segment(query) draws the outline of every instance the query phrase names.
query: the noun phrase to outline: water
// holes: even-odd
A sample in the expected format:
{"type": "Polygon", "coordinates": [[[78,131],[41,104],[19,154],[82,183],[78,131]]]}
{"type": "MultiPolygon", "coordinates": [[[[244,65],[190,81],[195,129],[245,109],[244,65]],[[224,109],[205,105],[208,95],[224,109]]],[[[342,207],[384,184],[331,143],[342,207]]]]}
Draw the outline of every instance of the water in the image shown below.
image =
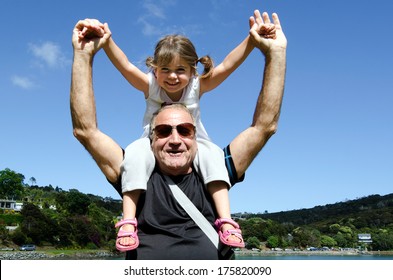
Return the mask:
{"type": "Polygon", "coordinates": [[[293,254],[287,255],[283,254],[283,255],[266,256],[252,255],[236,255],[235,259],[238,260],[393,260],[393,255],[297,255],[293,254]]]}
{"type": "MultiPolygon", "coordinates": [[[[374,255],[376,254],[370,255],[365,254],[353,255],[324,255],[312,254],[308,255],[300,254],[299,255],[293,254],[269,255],[271,256],[261,255],[241,255],[237,254],[235,257],[235,260],[393,260],[393,255],[374,255]]],[[[124,260],[124,256],[119,256],[115,257],[110,257],[105,259],[118,260],[124,260]]]]}

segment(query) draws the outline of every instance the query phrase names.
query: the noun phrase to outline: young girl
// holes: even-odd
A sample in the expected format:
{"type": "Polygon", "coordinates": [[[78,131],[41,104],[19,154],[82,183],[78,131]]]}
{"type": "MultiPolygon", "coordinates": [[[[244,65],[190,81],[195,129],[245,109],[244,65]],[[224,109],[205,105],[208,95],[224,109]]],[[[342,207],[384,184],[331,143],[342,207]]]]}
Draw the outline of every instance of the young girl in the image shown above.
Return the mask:
{"type": "MultiPolygon", "coordinates": [[[[239,225],[231,219],[229,202],[228,189],[231,185],[225,163],[222,149],[211,142],[201,121],[199,106],[199,100],[203,94],[213,89],[219,85],[242,63],[254,48],[249,36],[232,51],[227,56],[222,63],[214,68],[212,59],[208,56],[198,58],[194,45],[188,38],[180,35],[167,35],[157,43],[153,57],[147,58],[146,65],[152,70],[146,74],[130,62],[124,53],[114,42],[107,24],[100,24],[83,30],[80,36],[88,36],[93,32],[97,34],[110,34],[103,49],[111,61],[132,86],[143,92],[146,100],[146,109],[143,120],[144,131],[142,137],[129,145],[125,151],[125,156],[122,166],[123,220],[117,223],[115,227],[120,227],[116,244],[116,248],[121,251],[134,250],[139,244],[137,233],[136,208],[141,191],[146,190],[148,181],[155,165],[155,160],[150,145],[150,122],[153,115],[163,104],[182,103],[188,107],[195,118],[196,132],[196,137],[198,144],[198,152],[194,161],[194,166],[203,179],[215,205],[218,218],[215,223],[222,243],[235,247],[245,247],[239,225]],[[203,74],[199,76],[197,70],[198,61],[204,66],[203,74]]],[[[273,39],[275,35],[275,26],[267,23],[261,31],[261,35],[273,39]]]]}

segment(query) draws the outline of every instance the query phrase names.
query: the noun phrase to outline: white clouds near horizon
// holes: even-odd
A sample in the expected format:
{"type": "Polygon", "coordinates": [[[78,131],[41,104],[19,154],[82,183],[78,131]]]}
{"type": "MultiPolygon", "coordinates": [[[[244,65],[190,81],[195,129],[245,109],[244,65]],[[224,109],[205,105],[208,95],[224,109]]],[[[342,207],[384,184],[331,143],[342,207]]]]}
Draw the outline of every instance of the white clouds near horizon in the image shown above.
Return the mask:
{"type": "Polygon", "coordinates": [[[13,84],[23,89],[30,89],[34,87],[35,86],[34,82],[29,79],[29,78],[15,75],[11,77],[11,80],[13,84]]]}

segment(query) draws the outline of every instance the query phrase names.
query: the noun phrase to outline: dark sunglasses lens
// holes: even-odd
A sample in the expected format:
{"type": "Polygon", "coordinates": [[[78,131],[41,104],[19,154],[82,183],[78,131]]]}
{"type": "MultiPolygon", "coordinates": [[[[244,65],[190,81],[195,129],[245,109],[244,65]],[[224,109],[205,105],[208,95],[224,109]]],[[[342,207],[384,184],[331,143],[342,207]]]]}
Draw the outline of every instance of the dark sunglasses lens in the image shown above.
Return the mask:
{"type": "Polygon", "coordinates": [[[177,130],[180,135],[184,137],[189,137],[193,136],[194,128],[194,126],[193,125],[189,123],[184,123],[186,124],[181,124],[177,126],[177,130]]]}
{"type": "MultiPolygon", "coordinates": [[[[194,136],[195,132],[195,128],[193,124],[189,123],[184,123],[176,126],[176,129],[179,135],[182,137],[192,138],[194,136]]],[[[160,124],[162,125],[157,125],[154,129],[155,135],[159,138],[166,138],[170,136],[172,132],[172,126],[165,124],[160,124]]]]}
{"type": "Polygon", "coordinates": [[[169,125],[165,125],[166,124],[162,125],[157,125],[154,129],[155,133],[158,138],[164,138],[168,137],[171,133],[172,131],[172,127],[169,125]]]}

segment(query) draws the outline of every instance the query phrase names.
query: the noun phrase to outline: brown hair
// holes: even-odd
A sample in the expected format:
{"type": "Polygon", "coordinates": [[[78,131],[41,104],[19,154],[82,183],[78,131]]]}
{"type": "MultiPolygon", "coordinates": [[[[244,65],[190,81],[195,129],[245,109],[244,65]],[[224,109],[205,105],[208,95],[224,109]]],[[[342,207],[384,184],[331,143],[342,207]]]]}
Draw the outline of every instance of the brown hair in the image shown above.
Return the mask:
{"type": "Polygon", "coordinates": [[[214,65],[213,61],[210,56],[207,55],[199,59],[195,48],[192,43],[187,37],[180,35],[174,34],[176,35],[168,35],[159,40],[155,48],[154,57],[148,57],[146,60],[146,64],[149,68],[154,69],[162,65],[167,65],[177,56],[183,59],[190,65],[193,70],[193,75],[198,75],[197,68],[197,63],[200,62],[204,66],[204,70],[201,76],[202,79],[211,76],[214,65]]]}

